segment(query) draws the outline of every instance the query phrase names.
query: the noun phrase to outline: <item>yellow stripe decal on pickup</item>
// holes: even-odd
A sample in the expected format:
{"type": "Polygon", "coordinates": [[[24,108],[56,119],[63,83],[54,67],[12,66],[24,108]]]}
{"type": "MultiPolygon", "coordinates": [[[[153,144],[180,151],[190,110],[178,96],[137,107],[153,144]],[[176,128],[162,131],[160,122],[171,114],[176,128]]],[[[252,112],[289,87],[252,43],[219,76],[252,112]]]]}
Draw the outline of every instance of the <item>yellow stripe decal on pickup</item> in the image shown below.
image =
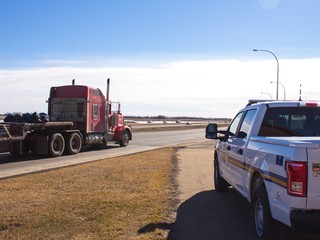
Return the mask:
{"type": "Polygon", "coordinates": [[[229,157],[228,160],[229,163],[239,168],[249,172],[249,173],[253,173],[254,171],[258,171],[265,180],[268,181],[272,182],[282,187],[287,188],[287,178],[279,175],[272,172],[266,171],[264,171],[253,166],[240,161],[234,158],[229,157]]]}

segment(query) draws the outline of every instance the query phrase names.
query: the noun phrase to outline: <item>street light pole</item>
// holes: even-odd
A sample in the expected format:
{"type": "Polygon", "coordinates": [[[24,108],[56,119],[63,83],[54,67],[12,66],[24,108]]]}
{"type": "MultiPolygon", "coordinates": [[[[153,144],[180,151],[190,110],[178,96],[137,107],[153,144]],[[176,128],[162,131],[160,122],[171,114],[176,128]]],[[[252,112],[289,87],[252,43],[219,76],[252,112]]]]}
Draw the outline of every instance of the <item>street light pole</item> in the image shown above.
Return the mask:
{"type": "Polygon", "coordinates": [[[279,64],[278,59],[274,53],[268,50],[253,49],[253,51],[262,51],[267,52],[273,55],[277,62],[277,80],[276,95],[276,100],[278,100],[278,96],[279,80],[279,64]]]}

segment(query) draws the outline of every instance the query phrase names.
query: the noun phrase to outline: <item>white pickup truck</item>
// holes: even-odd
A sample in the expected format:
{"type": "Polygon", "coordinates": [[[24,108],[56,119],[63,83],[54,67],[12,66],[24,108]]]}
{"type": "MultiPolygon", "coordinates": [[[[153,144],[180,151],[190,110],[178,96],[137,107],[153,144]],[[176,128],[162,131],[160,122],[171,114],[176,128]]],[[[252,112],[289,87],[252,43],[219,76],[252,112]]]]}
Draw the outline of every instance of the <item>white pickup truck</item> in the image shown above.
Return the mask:
{"type": "Polygon", "coordinates": [[[215,147],[214,160],[214,182],[216,191],[223,192],[227,190],[230,185],[248,200],[251,205],[254,231],[257,239],[270,239],[275,220],[285,224],[297,231],[314,234],[320,234],[320,103],[316,102],[294,101],[264,101],[260,102],[252,102],[237,114],[227,129],[219,132],[217,124],[210,123],[206,129],[206,138],[218,140],[215,147]]]}

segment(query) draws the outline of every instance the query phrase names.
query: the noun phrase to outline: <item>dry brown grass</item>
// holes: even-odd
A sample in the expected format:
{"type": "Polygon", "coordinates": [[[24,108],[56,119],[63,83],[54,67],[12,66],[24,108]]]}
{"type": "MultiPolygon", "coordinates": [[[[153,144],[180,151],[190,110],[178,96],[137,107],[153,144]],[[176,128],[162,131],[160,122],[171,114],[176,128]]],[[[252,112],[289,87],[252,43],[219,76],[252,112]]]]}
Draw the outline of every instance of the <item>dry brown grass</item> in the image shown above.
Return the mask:
{"type": "Polygon", "coordinates": [[[165,239],[167,230],[156,228],[139,235],[138,231],[149,225],[154,226],[158,223],[164,223],[168,214],[167,210],[173,190],[170,178],[175,151],[171,148],[157,150],[128,156],[108,159],[92,163],[8,179],[1,180],[0,193],[0,239],[165,239]]]}

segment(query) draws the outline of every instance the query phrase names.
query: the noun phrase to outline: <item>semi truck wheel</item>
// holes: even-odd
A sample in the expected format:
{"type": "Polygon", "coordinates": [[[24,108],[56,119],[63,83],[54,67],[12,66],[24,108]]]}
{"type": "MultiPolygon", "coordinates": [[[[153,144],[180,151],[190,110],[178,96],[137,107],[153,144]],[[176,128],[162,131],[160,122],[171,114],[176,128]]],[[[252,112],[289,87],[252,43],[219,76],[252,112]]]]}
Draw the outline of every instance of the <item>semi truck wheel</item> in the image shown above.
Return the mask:
{"type": "Polygon", "coordinates": [[[60,133],[56,133],[52,135],[49,140],[48,147],[49,152],[50,156],[55,157],[61,156],[63,154],[65,147],[65,142],[63,137],[60,133]]]}
{"type": "Polygon", "coordinates": [[[81,136],[77,133],[73,133],[69,135],[66,144],[66,150],[68,154],[73,155],[79,153],[82,147],[82,141],[81,136]]]}
{"type": "Polygon", "coordinates": [[[126,129],[122,134],[121,136],[120,143],[119,143],[121,147],[124,147],[128,145],[130,137],[129,138],[129,133],[126,129]]]}

